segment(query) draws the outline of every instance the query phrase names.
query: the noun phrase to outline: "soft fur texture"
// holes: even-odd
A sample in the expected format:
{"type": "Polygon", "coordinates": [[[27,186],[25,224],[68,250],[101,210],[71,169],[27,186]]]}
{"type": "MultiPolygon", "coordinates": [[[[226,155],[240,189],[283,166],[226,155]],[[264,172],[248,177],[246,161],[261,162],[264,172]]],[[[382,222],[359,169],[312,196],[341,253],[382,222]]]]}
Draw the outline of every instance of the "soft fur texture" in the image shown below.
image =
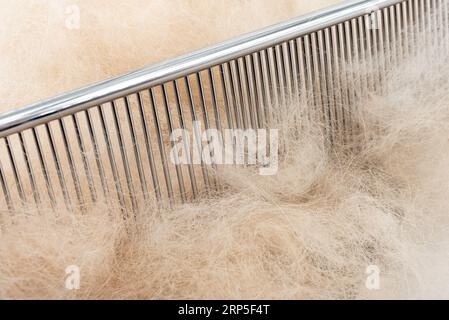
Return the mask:
{"type": "MultiPolygon", "coordinates": [[[[215,196],[166,211],[151,207],[139,213],[137,223],[131,221],[125,225],[115,210],[101,204],[86,214],[74,216],[61,210],[56,217],[53,212],[29,212],[13,215],[3,214],[0,238],[0,298],[143,298],[147,299],[186,298],[263,299],[329,298],[449,298],[449,239],[448,235],[449,179],[448,133],[449,105],[449,64],[440,47],[427,47],[434,58],[430,61],[425,53],[407,60],[384,76],[388,91],[382,94],[373,93],[352,109],[353,125],[360,128],[351,145],[335,146],[333,153],[327,152],[327,141],[320,128],[321,124],[314,121],[292,122],[311,109],[307,104],[290,103],[279,110],[271,126],[281,128],[280,137],[283,148],[279,173],[272,177],[261,177],[249,169],[222,168],[217,173],[225,182],[228,188],[215,196]],[[65,268],[69,265],[78,265],[81,270],[81,290],[70,291],[64,288],[65,268]],[[365,288],[366,267],[377,264],[381,272],[380,290],[370,291],[365,288]]],[[[354,68],[355,75],[366,76],[367,69],[354,68]]]]}
{"type": "Polygon", "coordinates": [[[0,53],[0,111],[5,111],[111,77],[213,44],[217,42],[279,22],[338,1],[334,0],[305,1],[301,0],[233,0],[229,1],[193,0],[131,0],[126,2],[115,0],[22,0],[14,1],[0,0],[0,53]],[[74,4],[79,10],[79,29],[73,28],[74,4]]]}

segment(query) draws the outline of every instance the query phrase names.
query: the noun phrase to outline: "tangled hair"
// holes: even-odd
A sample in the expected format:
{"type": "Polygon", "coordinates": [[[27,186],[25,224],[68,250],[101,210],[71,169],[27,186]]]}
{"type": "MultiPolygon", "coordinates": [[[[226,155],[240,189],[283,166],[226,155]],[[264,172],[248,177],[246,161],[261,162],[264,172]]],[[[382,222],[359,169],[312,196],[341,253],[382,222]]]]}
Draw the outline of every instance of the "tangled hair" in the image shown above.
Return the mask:
{"type": "MultiPolygon", "coordinates": [[[[138,212],[136,220],[123,221],[120,211],[102,203],[82,216],[63,210],[57,212],[32,210],[14,213],[2,212],[0,240],[0,298],[163,299],[336,299],[389,298],[449,298],[449,238],[448,234],[449,180],[449,125],[449,60],[441,51],[449,39],[441,39],[382,74],[383,90],[372,91],[347,110],[351,127],[356,128],[348,139],[329,141],[340,132],[331,132],[316,116],[305,117],[314,107],[305,101],[278,106],[270,126],[279,129],[281,152],[278,174],[271,176],[261,176],[252,168],[220,167],[216,173],[225,186],[220,192],[167,210],[152,204],[138,212]],[[71,265],[79,266],[81,274],[80,290],[65,289],[66,268],[71,265]],[[380,290],[368,290],[365,283],[369,266],[376,266],[380,272],[380,290]]],[[[363,77],[373,71],[354,65],[354,74],[363,77]]]]}

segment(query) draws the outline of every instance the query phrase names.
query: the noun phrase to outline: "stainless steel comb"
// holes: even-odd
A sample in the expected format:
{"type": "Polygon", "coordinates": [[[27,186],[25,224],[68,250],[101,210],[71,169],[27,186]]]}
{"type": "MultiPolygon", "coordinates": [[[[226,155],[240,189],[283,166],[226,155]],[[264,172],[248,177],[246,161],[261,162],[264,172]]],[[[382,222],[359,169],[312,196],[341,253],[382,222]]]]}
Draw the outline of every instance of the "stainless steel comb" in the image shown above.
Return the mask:
{"type": "Polygon", "coordinates": [[[423,41],[436,41],[424,36],[430,33],[447,40],[449,32],[449,0],[359,0],[350,1],[236,38],[202,50],[77,90],[19,109],[0,115],[0,188],[3,193],[4,208],[12,212],[30,204],[56,208],[63,206],[78,210],[102,200],[115,203],[127,212],[135,212],[149,203],[169,204],[188,201],[203,193],[211,192],[220,186],[207,165],[173,165],[168,159],[173,142],[169,140],[169,133],[177,128],[190,129],[192,121],[200,121],[204,128],[259,128],[269,126],[270,118],[278,106],[307,94],[321,112],[330,132],[341,132],[348,136],[351,130],[348,109],[359,99],[372,90],[382,90],[382,76],[388,68],[418,50],[423,41]],[[353,77],[353,66],[363,66],[367,71],[365,76],[353,77]]]}

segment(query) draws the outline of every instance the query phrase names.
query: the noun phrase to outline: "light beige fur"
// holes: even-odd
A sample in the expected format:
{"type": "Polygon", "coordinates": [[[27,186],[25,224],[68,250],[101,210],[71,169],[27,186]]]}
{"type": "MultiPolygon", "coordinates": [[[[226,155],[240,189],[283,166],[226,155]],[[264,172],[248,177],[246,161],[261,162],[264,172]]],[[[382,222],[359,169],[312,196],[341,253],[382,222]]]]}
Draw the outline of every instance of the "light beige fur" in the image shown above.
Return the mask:
{"type": "MultiPolygon", "coordinates": [[[[138,214],[137,222],[123,223],[118,211],[101,204],[84,215],[74,216],[62,210],[57,213],[28,211],[22,214],[3,215],[0,238],[0,298],[136,298],[155,299],[178,298],[271,299],[324,298],[449,298],[449,277],[445,271],[449,268],[448,206],[449,178],[448,134],[449,104],[449,64],[440,47],[428,47],[433,58],[429,60],[424,53],[390,70],[384,78],[389,92],[381,95],[373,93],[352,110],[353,121],[362,129],[354,138],[352,148],[336,146],[333,153],[329,153],[318,122],[305,120],[299,124],[291,119],[310,111],[308,104],[290,104],[281,108],[272,125],[281,128],[280,139],[284,146],[279,173],[272,177],[262,177],[249,169],[222,168],[217,174],[226,181],[227,189],[220,194],[168,210],[160,210],[151,206],[138,214]],[[65,267],[77,264],[81,269],[81,289],[76,291],[65,290],[65,267]],[[365,287],[366,267],[377,265],[381,272],[380,290],[371,291],[365,287]],[[291,133],[301,131],[300,137],[291,133]]],[[[366,70],[354,68],[355,75],[366,76],[366,70]]]]}

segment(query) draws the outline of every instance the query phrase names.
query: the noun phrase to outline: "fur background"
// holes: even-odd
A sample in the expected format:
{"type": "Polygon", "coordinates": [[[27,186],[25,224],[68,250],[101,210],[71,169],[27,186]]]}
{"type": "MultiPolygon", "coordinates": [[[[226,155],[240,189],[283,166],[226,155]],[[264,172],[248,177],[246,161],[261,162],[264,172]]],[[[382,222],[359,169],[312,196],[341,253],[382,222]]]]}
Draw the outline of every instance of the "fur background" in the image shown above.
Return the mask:
{"type": "MultiPolygon", "coordinates": [[[[331,154],[326,151],[326,139],[319,130],[320,124],[305,120],[299,124],[291,120],[311,109],[307,103],[283,105],[272,126],[281,128],[280,139],[285,148],[278,175],[271,177],[262,177],[247,169],[238,170],[223,168],[217,173],[225,180],[227,187],[221,194],[169,210],[162,210],[151,206],[139,214],[139,223],[125,226],[121,218],[111,218],[112,209],[101,203],[85,215],[74,216],[67,212],[25,212],[12,215],[3,209],[0,232],[0,298],[125,298],[163,299],[172,298],[274,299],[323,298],[327,299],[370,298],[449,298],[449,238],[448,234],[449,180],[448,130],[449,110],[449,62],[441,52],[449,39],[445,38],[383,75],[388,91],[383,94],[373,92],[354,109],[352,119],[361,131],[353,137],[353,149],[338,145],[331,154]],[[65,289],[65,267],[78,264],[81,271],[81,289],[72,291],[65,289]],[[369,265],[378,265],[380,272],[380,290],[368,290],[365,285],[369,265]],[[290,133],[301,129],[300,137],[290,133]]],[[[53,26],[33,17],[48,8],[46,2],[22,1],[33,5],[18,15],[16,4],[2,2],[5,28],[0,38],[2,57],[1,74],[2,106],[15,106],[116,74],[283,19],[307,9],[298,1],[242,1],[181,1],[136,1],[120,6],[115,1],[88,3],[81,0],[81,27],[78,34],[72,34],[59,25],[53,26]],[[164,46],[156,48],[141,43],[153,43],[164,46]],[[119,20],[125,14],[131,22],[119,20]],[[207,36],[197,31],[208,29],[207,36]],[[180,44],[179,29],[184,33],[180,44]]],[[[366,76],[366,70],[355,68],[355,75],[366,76]]]]}

